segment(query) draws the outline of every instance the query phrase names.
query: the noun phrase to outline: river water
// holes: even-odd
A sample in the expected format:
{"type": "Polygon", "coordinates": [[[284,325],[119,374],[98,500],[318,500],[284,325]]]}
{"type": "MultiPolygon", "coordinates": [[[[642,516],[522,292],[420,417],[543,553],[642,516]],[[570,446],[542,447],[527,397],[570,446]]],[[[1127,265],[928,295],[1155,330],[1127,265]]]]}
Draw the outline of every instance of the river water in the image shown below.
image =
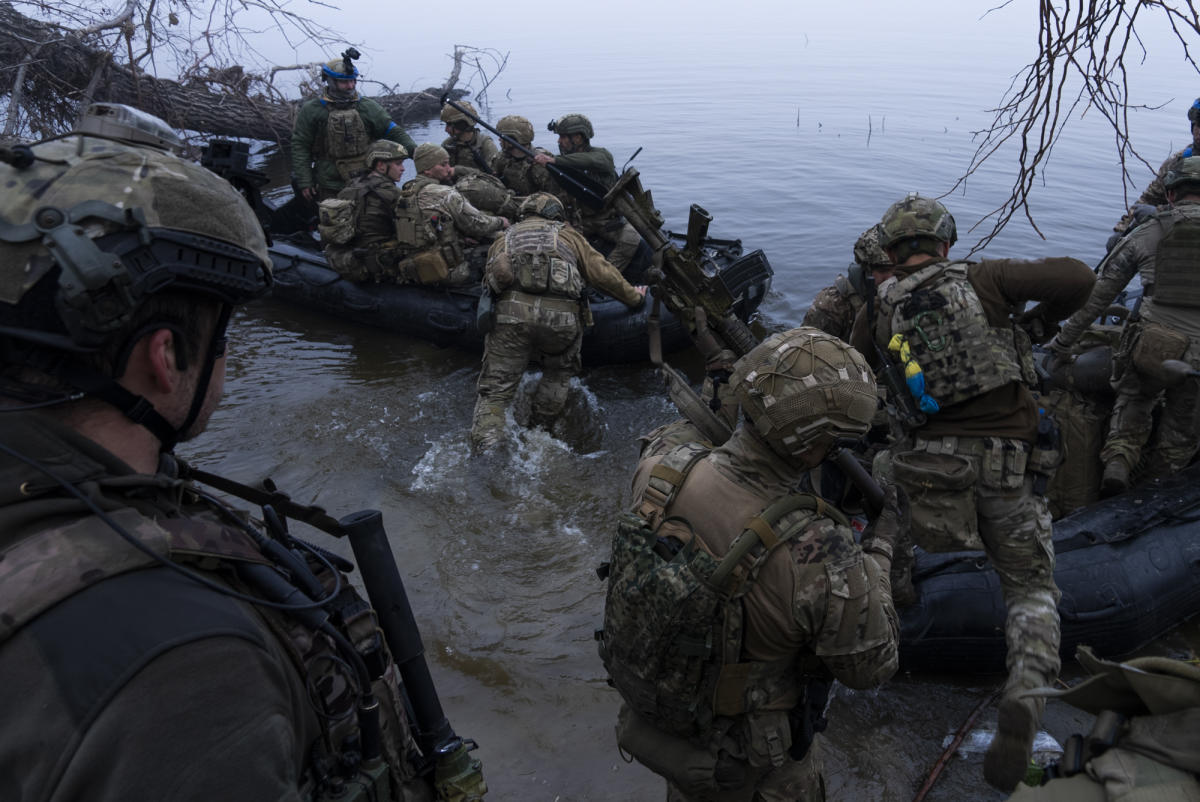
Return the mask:
{"type": "MultiPolygon", "coordinates": [[[[179,450],[200,466],[250,483],[268,476],[300,502],[321,504],[338,516],[363,508],[382,509],[448,715],[459,734],[477,739],[494,800],[605,800],[662,798],[662,781],[618,754],[613,733],[618,700],[606,685],[592,636],[603,610],[603,586],[593,571],[607,556],[616,513],[627,503],[637,435],[675,416],[649,365],[587,368],[573,390],[562,439],[513,427],[510,448],[499,456],[471,459],[466,444],[480,357],[358,326],[266,300],[238,313],[232,325],[226,401],[202,439],[179,450]]],[[[764,249],[776,271],[773,291],[760,311],[768,329],[798,324],[813,295],[850,262],[854,240],[910,189],[938,196],[965,170],[987,112],[1032,52],[1033,7],[979,19],[987,7],[948,4],[939,16],[880,3],[854,3],[787,27],[749,8],[701,10],[676,26],[646,29],[629,22],[597,37],[576,23],[573,37],[548,37],[545,25],[475,41],[510,52],[509,64],[488,91],[487,119],[518,112],[534,120],[538,144],[555,149],[545,121],[568,112],[586,112],[619,166],[641,146],[635,164],[672,228],[683,228],[689,203],[700,203],[715,216],[710,233],[764,249]]],[[[901,676],[879,691],[835,693],[826,740],[830,799],[910,799],[952,735],[1002,677],[901,676]]],[[[1094,264],[1125,203],[1111,137],[1094,113],[1064,134],[1036,194],[1034,212],[1046,240],[1019,219],[987,250],[993,256],[1073,255],[1094,264]]],[[[1150,62],[1133,75],[1149,103],[1166,105],[1134,116],[1135,142],[1154,165],[1188,139],[1184,113],[1199,82],[1150,62]]],[[[999,799],[982,781],[981,762],[995,707],[986,707],[928,799],[999,799]]],[[[1001,158],[944,201],[959,220],[961,254],[978,239],[969,225],[1002,202],[1014,177],[1012,158],[1001,158]]],[[[1196,649],[1200,636],[1194,624],[1152,647],[1170,653],[1196,649]]],[[[1069,711],[1051,709],[1045,728],[1060,740],[1081,725],[1069,711]]],[[[411,126],[416,141],[442,140],[440,124],[411,126]]],[[[1133,197],[1151,176],[1142,166],[1133,197]]],[[[388,63],[386,51],[376,51],[375,69],[388,63]]]]}

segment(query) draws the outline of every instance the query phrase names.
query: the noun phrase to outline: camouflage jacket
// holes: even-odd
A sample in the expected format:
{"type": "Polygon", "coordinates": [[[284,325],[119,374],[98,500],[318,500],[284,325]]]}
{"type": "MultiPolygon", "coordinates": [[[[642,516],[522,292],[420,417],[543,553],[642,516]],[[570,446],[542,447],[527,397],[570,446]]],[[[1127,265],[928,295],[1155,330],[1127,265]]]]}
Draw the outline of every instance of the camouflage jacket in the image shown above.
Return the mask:
{"type": "Polygon", "coordinates": [[[415,182],[423,182],[417,194],[417,200],[422,212],[432,215],[437,214],[451,221],[459,235],[480,239],[490,239],[494,234],[503,229],[503,222],[501,218],[483,212],[476,208],[459,192],[451,186],[438,183],[426,178],[419,178],[405,185],[406,190],[415,182]]]}
{"type": "Polygon", "coordinates": [[[815,327],[849,343],[855,317],[864,304],[864,300],[854,289],[845,277],[839,275],[836,284],[823,289],[817,294],[802,321],[802,325],[815,327]]]}
{"type": "Polygon", "coordinates": [[[1162,304],[1155,299],[1156,267],[1159,246],[1165,235],[1183,221],[1200,221],[1200,201],[1181,201],[1175,206],[1161,211],[1120,241],[1108,255],[1100,267],[1100,276],[1086,304],[1065,323],[1057,338],[1060,345],[1068,347],[1077,342],[1083,333],[1116,299],[1119,293],[1137,276],[1146,292],[1139,309],[1140,320],[1165,325],[1200,341],[1200,308],[1162,304]]]}
{"type": "MultiPolygon", "coordinates": [[[[111,519],[104,523],[90,507],[63,492],[55,480],[13,456],[0,455],[0,672],[6,679],[0,686],[0,773],[8,799],[52,800],[203,799],[246,800],[313,798],[316,760],[337,760],[331,745],[341,724],[323,723],[313,705],[345,711],[346,685],[340,678],[325,686],[319,653],[324,638],[280,613],[230,598],[176,572],[123,540],[116,527],[171,563],[184,564],[217,585],[248,592],[230,569],[237,564],[268,563],[244,531],[219,521],[213,505],[202,503],[191,487],[168,473],[141,475],[91,441],[37,413],[7,413],[0,418],[0,442],[78,488],[111,519]]],[[[385,748],[394,758],[393,779],[411,789],[413,744],[398,696],[381,694],[385,748]]]]}
{"type": "MultiPolygon", "coordinates": [[[[744,600],[744,659],[773,663],[792,656],[796,661],[818,659],[837,680],[852,688],[875,687],[890,678],[898,666],[898,622],[891,598],[887,568],[881,570],[874,556],[861,552],[850,529],[819,515],[799,535],[770,555],[744,600]]],[[[684,517],[691,525],[704,548],[716,557],[724,556],[747,522],[776,500],[793,493],[800,477],[741,425],[731,438],[694,466],[665,514],[684,517]]],[[[649,443],[634,475],[633,499],[640,499],[649,481],[651,469],[661,461],[665,449],[649,443]]],[[[769,703],[767,707],[783,711],[794,705],[802,688],[769,703]]],[[[789,515],[778,526],[781,531],[788,526],[789,515]]]]}
{"type": "MultiPolygon", "coordinates": [[[[539,192],[547,192],[553,194],[565,203],[567,198],[564,192],[545,165],[540,165],[526,157],[514,158],[504,153],[499,153],[492,162],[492,172],[496,175],[518,196],[524,196],[539,192]]],[[[549,155],[548,151],[539,148],[537,152],[549,155]]]]}
{"type": "Polygon", "coordinates": [[[476,131],[472,142],[464,143],[460,141],[455,137],[448,137],[441,143],[441,147],[446,150],[450,158],[450,164],[455,167],[464,166],[487,173],[493,173],[492,163],[499,154],[498,148],[493,140],[480,132],[476,131]]]}
{"type": "MultiPolygon", "coordinates": [[[[345,186],[333,162],[325,157],[325,126],[329,116],[328,103],[322,99],[311,99],[302,106],[293,129],[291,144],[291,156],[292,174],[297,188],[322,187],[334,194],[345,186]]],[[[383,107],[371,99],[361,98],[356,103],[370,141],[387,139],[400,143],[412,154],[417,145],[408,134],[393,121],[383,107]]]]}

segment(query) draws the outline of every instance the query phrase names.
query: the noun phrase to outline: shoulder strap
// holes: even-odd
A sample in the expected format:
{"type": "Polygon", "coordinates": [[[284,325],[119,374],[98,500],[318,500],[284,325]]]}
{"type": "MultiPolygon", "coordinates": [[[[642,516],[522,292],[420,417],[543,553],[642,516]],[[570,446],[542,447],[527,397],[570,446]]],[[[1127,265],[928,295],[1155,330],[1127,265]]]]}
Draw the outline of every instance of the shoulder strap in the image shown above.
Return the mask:
{"type": "Polygon", "coordinates": [[[685,443],[676,447],[669,452],[651,469],[650,476],[637,507],[636,512],[654,527],[662,520],[665,510],[674,499],[691,469],[711,451],[709,447],[699,443],[685,443]]]}

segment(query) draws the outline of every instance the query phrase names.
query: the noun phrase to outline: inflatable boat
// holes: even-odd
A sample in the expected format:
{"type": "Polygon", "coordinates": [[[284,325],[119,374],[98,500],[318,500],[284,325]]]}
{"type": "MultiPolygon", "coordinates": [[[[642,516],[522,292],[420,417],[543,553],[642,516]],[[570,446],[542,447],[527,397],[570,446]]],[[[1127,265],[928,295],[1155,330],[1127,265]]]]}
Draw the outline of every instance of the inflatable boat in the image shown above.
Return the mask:
{"type": "MultiPolygon", "coordinates": [[[[1098,501],[1054,522],[1055,578],[1062,595],[1059,606],[1062,634],[1060,653],[1069,661],[1077,645],[1088,644],[1101,656],[1112,657],[1132,652],[1200,611],[1200,464],[1194,464],[1175,476],[1143,485],[1109,499],[1098,501]]],[[[982,552],[927,554],[918,549],[914,573],[919,603],[901,610],[901,667],[907,670],[970,673],[1005,670],[1005,608],[997,575],[982,552]]]]}
{"type": "MultiPolygon", "coordinates": [[[[330,268],[310,238],[301,237],[277,237],[270,248],[276,282],[271,297],[352,321],[423,339],[442,346],[482,351],[483,337],[475,322],[480,295],[479,287],[444,288],[346,281],[330,268]]],[[[631,310],[617,300],[591,289],[589,299],[594,325],[584,333],[581,356],[585,364],[595,365],[646,361],[649,357],[648,321],[653,307],[653,289],[641,309],[631,310]]],[[[706,268],[723,282],[735,300],[734,311],[744,322],[758,308],[770,287],[773,270],[761,249],[744,255],[740,241],[709,238],[703,247],[706,268]]],[[[663,306],[659,322],[664,353],[691,345],[684,325],[663,306]]]]}

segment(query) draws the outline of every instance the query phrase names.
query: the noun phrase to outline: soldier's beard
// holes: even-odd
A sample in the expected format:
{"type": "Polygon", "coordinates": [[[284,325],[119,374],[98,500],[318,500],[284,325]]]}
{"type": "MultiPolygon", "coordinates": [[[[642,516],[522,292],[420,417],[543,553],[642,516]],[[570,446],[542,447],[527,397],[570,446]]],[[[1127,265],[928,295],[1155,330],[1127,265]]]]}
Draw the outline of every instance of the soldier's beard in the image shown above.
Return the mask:
{"type": "Polygon", "coordinates": [[[324,93],[325,99],[335,103],[348,103],[357,101],[360,97],[355,89],[345,90],[326,85],[324,93]]]}

